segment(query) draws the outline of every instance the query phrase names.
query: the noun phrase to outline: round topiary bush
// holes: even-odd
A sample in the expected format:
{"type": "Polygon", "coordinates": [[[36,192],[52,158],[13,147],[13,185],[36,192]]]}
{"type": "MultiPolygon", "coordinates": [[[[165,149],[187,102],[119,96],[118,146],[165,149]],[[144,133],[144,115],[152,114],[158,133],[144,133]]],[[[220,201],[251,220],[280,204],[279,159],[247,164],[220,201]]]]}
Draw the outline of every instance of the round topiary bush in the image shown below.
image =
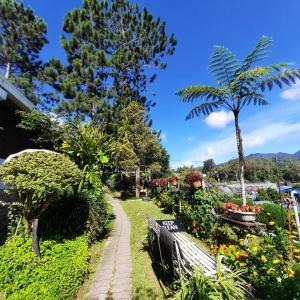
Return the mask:
{"type": "Polygon", "coordinates": [[[48,208],[50,204],[62,198],[64,195],[72,193],[79,184],[82,178],[82,173],[75,163],[65,156],[57,153],[35,152],[32,153],[28,152],[15,157],[8,162],[0,166],[0,179],[7,187],[6,192],[17,195],[12,206],[17,207],[14,217],[18,216],[17,224],[22,224],[21,220],[25,220],[27,229],[31,229],[34,221],[38,219],[43,212],[48,208]]]}

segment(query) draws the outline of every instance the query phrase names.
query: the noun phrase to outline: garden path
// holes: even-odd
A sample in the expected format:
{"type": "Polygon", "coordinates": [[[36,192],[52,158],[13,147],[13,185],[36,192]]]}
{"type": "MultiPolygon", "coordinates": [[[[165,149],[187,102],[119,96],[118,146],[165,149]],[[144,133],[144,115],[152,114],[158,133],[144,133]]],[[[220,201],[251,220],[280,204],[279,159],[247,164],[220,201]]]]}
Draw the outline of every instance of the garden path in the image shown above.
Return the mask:
{"type": "Polygon", "coordinates": [[[88,295],[88,300],[101,300],[110,299],[117,300],[122,299],[127,300],[131,299],[131,285],[132,271],[130,247],[130,222],[118,199],[109,196],[109,201],[113,208],[113,212],[116,218],[114,224],[111,234],[106,243],[101,260],[97,270],[88,295]]]}

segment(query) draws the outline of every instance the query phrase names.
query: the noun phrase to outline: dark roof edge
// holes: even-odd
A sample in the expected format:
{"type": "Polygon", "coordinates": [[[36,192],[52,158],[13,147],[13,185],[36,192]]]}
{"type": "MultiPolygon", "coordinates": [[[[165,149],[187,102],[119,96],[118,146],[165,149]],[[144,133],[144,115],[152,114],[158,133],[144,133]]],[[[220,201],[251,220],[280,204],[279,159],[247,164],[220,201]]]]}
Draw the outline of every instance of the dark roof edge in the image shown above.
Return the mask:
{"type": "Polygon", "coordinates": [[[5,90],[8,94],[8,99],[13,101],[19,108],[25,111],[30,111],[34,109],[34,104],[19,91],[21,90],[18,89],[10,83],[0,75],[0,87],[5,90]]]}

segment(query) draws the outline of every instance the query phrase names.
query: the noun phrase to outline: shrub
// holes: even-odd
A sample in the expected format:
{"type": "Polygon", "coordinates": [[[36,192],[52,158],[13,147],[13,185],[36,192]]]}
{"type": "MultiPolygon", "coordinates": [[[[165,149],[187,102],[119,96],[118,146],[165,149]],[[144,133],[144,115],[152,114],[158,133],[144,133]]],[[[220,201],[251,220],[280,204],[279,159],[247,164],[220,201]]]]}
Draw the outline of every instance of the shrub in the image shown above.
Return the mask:
{"type": "Polygon", "coordinates": [[[187,227],[198,237],[206,237],[210,233],[211,227],[213,223],[213,219],[212,212],[215,206],[217,199],[217,194],[213,191],[205,191],[201,189],[197,189],[192,199],[193,200],[188,203],[183,204],[182,209],[184,216],[190,221],[190,225],[187,227]]]}
{"type": "Polygon", "coordinates": [[[273,225],[270,225],[270,222],[275,222],[278,226],[282,227],[286,227],[287,219],[287,211],[286,209],[281,207],[280,205],[271,203],[266,203],[262,204],[263,211],[258,216],[258,222],[265,223],[269,227],[273,225]]]}
{"type": "Polygon", "coordinates": [[[65,240],[59,243],[54,241],[45,241],[41,243],[41,249],[44,255],[41,259],[37,258],[32,251],[30,239],[26,238],[25,242],[21,237],[16,237],[8,240],[4,245],[0,247],[0,290],[7,300],[26,300],[45,299],[49,300],[66,299],[71,299],[81,284],[88,270],[88,245],[85,237],[80,237],[73,240],[65,240]]]}
{"type": "Polygon", "coordinates": [[[234,232],[233,226],[230,225],[226,223],[224,224],[216,223],[212,226],[211,231],[211,233],[210,233],[212,240],[216,242],[218,245],[221,244],[235,243],[237,242],[239,238],[235,231],[234,232]]]}
{"type": "Polygon", "coordinates": [[[59,239],[63,237],[72,238],[84,234],[87,236],[89,242],[92,243],[104,235],[107,229],[108,221],[108,217],[107,204],[102,194],[98,195],[90,191],[85,191],[62,199],[50,205],[47,211],[41,216],[39,230],[42,238],[54,238],[59,239]]]}
{"type": "Polygon", "coordinates": [[[286,291],[285,287],[286,281],[291,275],[291,265],[289,259],[291,255],[291,249],[289,249],[289,240],[287,231],[278,227],[274,227],[274,235],[266,235],[263,240],[258,240],[253,236],[254,242],[250,242],[247,248],[249,255],[247,263],[248,267],[248,278],[251,284],[253,285],[255,293],[259,299],[296,299],[294,294],[291,298],[286,298],[286,291]]]}
{"type": "Polygon", "coordinates": [[[165,212],[169,213],[173,212],[174,206],[175,206],[175,202],[173,198],[172,198],[168,192],[169,191],[164,191],[160,193],[159,200],[162,206],[165,210],[165,212]]]}
{"type": "Polygon", "coordinates": [[[0,179],[8,186],[7,193],[12,193],[18,195],[15,201],[17,202],[20,208],[19,215],[27,221],[27,227],[30,228],[34,218],[38,218],[47,208],[50,204],[67,194],[74,193],[74,187],[79,184],[82,174],[78,167],[69,159],[63,155],[56,153],[35,152],[33,153],[24,153],[14,158],[10,161],[0,166],[0,179]]]}

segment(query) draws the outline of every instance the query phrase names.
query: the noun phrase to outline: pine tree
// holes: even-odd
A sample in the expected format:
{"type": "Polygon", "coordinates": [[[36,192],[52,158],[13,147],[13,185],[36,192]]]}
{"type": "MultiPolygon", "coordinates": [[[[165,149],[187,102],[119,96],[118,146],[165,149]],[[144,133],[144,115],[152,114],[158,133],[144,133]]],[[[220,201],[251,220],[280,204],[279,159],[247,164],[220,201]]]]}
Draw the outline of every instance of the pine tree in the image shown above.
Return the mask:
{"type": "Polygon", "coordinates": [[[22,89],[26,96],[30,98],[33,102],[37,100],[34,95],[34,91],[36,87],[36,80],[41,70],[42,64],[39,58],[39,54],[43,47],[47,42],[46,36],[47,27],[44,21],[36,16],[35,15],[32,9],[25,7],[23,3],[16,2],[15,0],[0,0],[0,68],[6,79],[10,80],[20,88],[22,89]]]}
{"type": "Polygon", "coordinates": [[[163,60],[164,56],[173,54],[176,42],[172,34],[169,38],[166,32],[165,23],[159,19],[155,19],[147,10],[141,11],[138,5],[132,5],[126,0],[115,0],[108,2],[104,0],[84,0],[82,7],[71,10],[65,17],[63,27],[64,33],[61,42],[67,56],[67,66],[56,60],[49,62],[48,67],[45,73],[49,83],[58,91],[59,110],[91,117],[100,116],[106,118],[110,118],[107,104],[115,104],[119,107],[125,107],[129,101],[138,101],[144,106],[150,107],[150,103],[146,101],[145,93],[149,82],[153,82],[155,74],[148,76],[150,67],[156,69],[164,69],[166,65],[163,60]]]}

